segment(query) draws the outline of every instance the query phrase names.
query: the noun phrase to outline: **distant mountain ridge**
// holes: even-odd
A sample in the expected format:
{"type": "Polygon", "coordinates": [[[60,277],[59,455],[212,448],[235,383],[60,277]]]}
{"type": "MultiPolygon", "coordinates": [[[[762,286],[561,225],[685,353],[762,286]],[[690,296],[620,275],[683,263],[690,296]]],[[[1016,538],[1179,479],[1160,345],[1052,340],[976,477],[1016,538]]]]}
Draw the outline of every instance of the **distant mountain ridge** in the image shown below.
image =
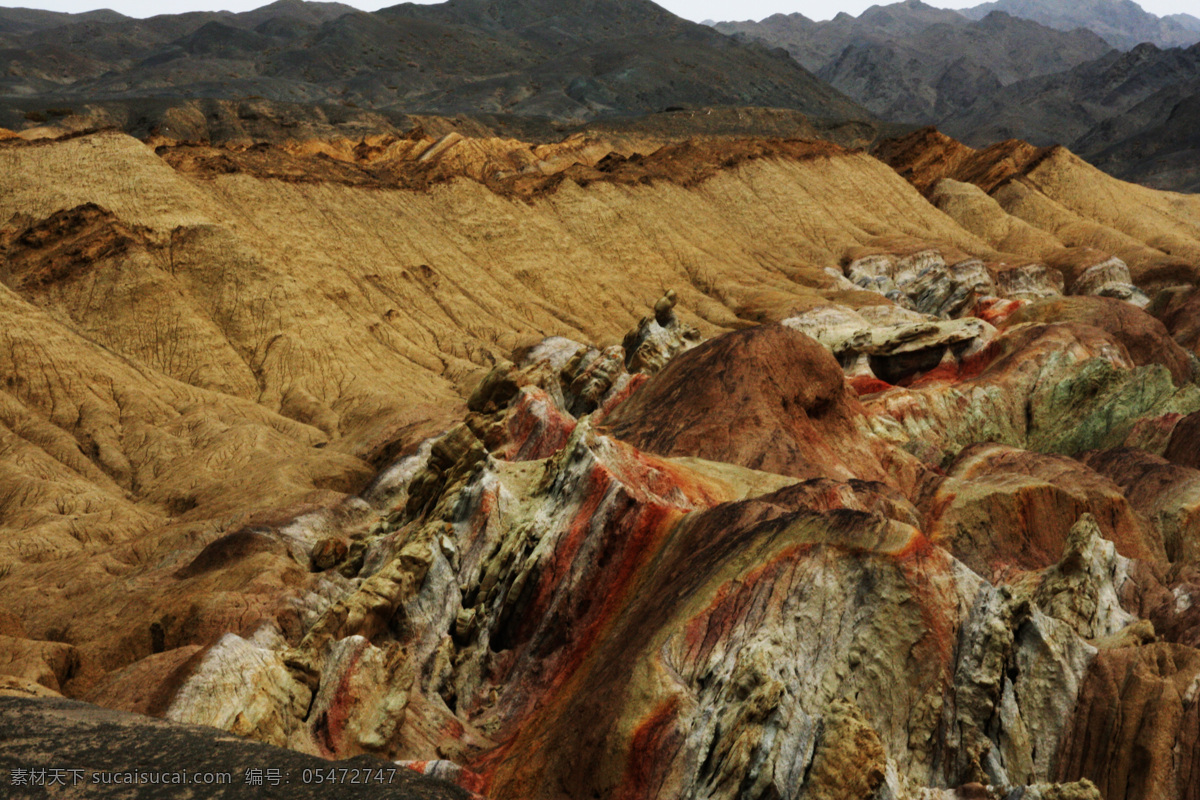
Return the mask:
{"type": "Polygon", "coordinates": [[[976,22],[953,11],[935,8],[916,0],[872,8],[856,18],[843,13],[826,22],[814,22],[798,14],[771,16],[759,23],[719,23],[716,30],[784,49],[807,68],[881,117],[906,123],[927,124],[970,107],[977,97],[1024,79],[1057,73],[1102,56],[1112,48],[1100,37],[1086,30],[1063,32],[997,11],[976,22]]]}
{"type": "Polygon", "coordinates": [[[1063,73],[1020,81],[981,98],[966,111],[940,121],[946,131],[976,145],[1008,138],[1022,138],[1039,145],[1063,144],[1116,176],[1161,188],[1200,191],[1200,169],[1196,158],[1200,153],[1200,72],[1200,43],[1189,48],[1160,49],[1152,44],[1143,44],[1126,53],[1116,51],[1063,73]]]}
{"type": "Polygon", "coordinates": [[[772,15],[760,21],[718,22],[712,26],[723,33],[754,38],[785,49],[810,71],[817,72],[842,53],[847,46],[867,40],[888,39],[916,34],[936,24],[969,26],[970,22],[956,11],[936,8],[916,0],[906,1],[886,6],[873,6],[856,18],[844,12],[827,21],[816,22],[798,13],[772,15]]]}
{"type": "Polygon", "coordinates": [[[1114,37],[1114,30],[1126,31],[1115,39],[1124,45],[1140,36],[1200,40],[1200,33],[1181,35],[1185,25],[1200,25],[1200,20],[1186,16],[1161,20],[1127,0],[1000,0],[959,14],[912,0],[871,8],[856,18],[846,14],[817,23],[798,14],[771,16],[759,22],[718,22],[715,28],[736,37],[782,48],[820,77],[882,118],[911,124],[934,125],[971,145],[984,146],[1013,137],[1044,146],[1061,143],[1119,177],[1167,189],[1197,191],[1200,184],[1200,45],[1168,49],[1149,42],[1117,50],[1089,27],[1114,37]]]}
{"type": "Polygon", "coordinates": [[[1148,12],[1131,0],[997,0],[962,10],[962,14],[972,19],[981,19],[993,11],[1003,11],[1014,16],[1030,19],[1052,28],[1065,31],[1084,27],[1098,34],[1115,47],[1128,50],[1141,43],[1149,42],[1161,47],[1185,47],[1200,41],[1200,19],[1184,14],[1160,17],[1148,12]]]}
{"type": "Polygon", "coordinates": [[[1186,29],[1200,33],[1200,18],[1187,14],[1181,13],[1179,14],[1169,15],[1163,18],[1171,21],[1186,29]]]}
{"type": "Polygon", "coordinates": [[[207,12],[158,16],[143,20],[103,14],[78,16],[22,11],[0,14],[0,35],[5,36],[7,69],[0,77],[0,98],[36,99],[45,105],[73,108],[79,104],[147,98],[216,98],[261,97],[275,102],[339,104],[351,108],[446,114],[471,113],[506,114],[576,122],[603,117],[645,113],[681,106],[758,106],[794,109],[819,118],[870,119],[869,112],[826,85],[783,54],[757,44],[736,42],[706,27],[679,18],[647,0],[454,0],[436,5],[403,4],[369,14],[341,4],[284,0],[247,13],[207,12]]]}

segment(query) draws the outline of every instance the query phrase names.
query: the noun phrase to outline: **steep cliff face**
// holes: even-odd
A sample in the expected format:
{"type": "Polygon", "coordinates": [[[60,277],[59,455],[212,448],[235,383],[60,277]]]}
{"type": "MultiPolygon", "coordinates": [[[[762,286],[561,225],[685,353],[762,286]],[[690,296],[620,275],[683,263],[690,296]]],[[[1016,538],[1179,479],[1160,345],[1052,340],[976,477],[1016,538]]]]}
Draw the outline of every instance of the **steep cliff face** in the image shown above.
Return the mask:
{"type": "Polygon", "coordinates": [[[2,146],[0,388],[0,689],[32,695],[58,694],[224,730],[327,759],[371,754],[492,798],[1191,798],[1200,584],[1195,564],[1200,475],[1190,449],[1200,405],[1192,343],[1175,314],[1189,302],[1200,213],[1184,199],[1101,180],[1068,154],[1019,146],[978,154],[926,133],[893,149],[895,170],[865,153],[805,142],[676,143],[646,155],[605,149],[600,137],[539,148],[509,141],[429,137],[240,148],[158,142],[158,150],[114,133],[2,146]]]}

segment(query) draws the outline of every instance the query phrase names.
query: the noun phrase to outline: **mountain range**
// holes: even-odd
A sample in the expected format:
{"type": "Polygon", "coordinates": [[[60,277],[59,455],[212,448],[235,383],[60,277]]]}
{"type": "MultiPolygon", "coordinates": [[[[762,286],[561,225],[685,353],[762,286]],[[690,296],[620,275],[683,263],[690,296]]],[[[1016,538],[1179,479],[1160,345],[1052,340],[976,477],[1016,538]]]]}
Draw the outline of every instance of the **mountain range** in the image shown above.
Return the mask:
{"type": "Polygon", "coordinates": [[[881,118],[918,125],[934,125],[971,145],[982,146],[1013,137],[1044,146],[1061,143],[1120,177],[1168,189],[1194,191],[1197,187],[1193,157],[1200,149],[1200,134],[1191,123],[1200,72],[1196,45],[1200,32],[1183,33],[1178,21],[1166,23],[1125,0],[1045,4],[1059,13],[1059,17],[1038,16],[1035,3],[998,3],[961,13],[934,8],[916,0],[872,8],[857,18],[842,14],[827,22],[814,22],[798,14],[772,16],[760,22],[716,23],[716,28],[737,38],[785,48],[798,62],[881,118]],[[1147,37],[1163,42],[1188,43],[1189,47],[1163,47],[1147,41],[1126,50],[1109,46],[1120,24],[1129,35],[1121,45],[1147,37]]]}
{"type": "Polygon", "coordinates": [[[798,14],[773,16],[760,23],[719,23],[717,29],[747,40],[755,39],[784,48],[799,62],[882,118],[927,125],[970,106],[980,96],[1022,79],[1059,73],[1108,53],[1112,49],[1100,36],[1083,29],[1065,33],[1001,12],[992,13],[975,23],[953,11],[934,8],[916,0],[872,8],[856,18],[843,14],[828,22],[813,22],[798,14]]]}
{"type": "Polygon", "coordinates": [[[31,97],[43,106],[71,107],[140,98],[218,98],[261,97],[273,102],[334,104],[383,112],[501,114],[579,122],[598,117],[652,112],[683,105],[788,107],[819,118],[866,118],[870,115],[785,56],[756,44],[735,42],[712,29],[680,19],[647,0],[455,0],[439,5],[404,4],[370,14],[344,6],[286,0],[251,12],[167,15],[141,20],[94,14],[65,23],[62,15],[24,11],[0,13],[6,68],[0,91],[14,106],[31,97]]]}
{"type": "Polygon", "coordinates": [[[1149,13],[1132,0],[998,0],[962,10],[962,14],[972,19],[981,19],[993,11],[1001,11],[1038,22],[1054,29],[1065,31],[1088,29],[1100,35],[1113,46],[1122,49],[1129,49],[1141,43],[1151,43],[1161,47],[1189,46],[1200,40],[1200,19],[1183,13],[1161,17],[1149,13]]]}
{"type": "Polygon", "coordinates": [[[13,129],[115,127],[143,136],[221,140],[404,132],[429,115],[460,118],[459,128],[553,141],[592,124],[661,127],[698,124],[697,131],[756,134],[816,131],[844,144],[869,144],[908,126],[936,125],[973,146],[1015,136],[1038,145],[1065,144],[1119,176],[1165,188],[1191,190],[1196,182],[1190,159],[1197,147],[1189,109],[1199,75],[1194,51],[1143,44],[1124,52],[1112,47],[1114,31],[1166,41],[1186,41],[1189,18],[1161,21],[1125,0],[1052,4],[1058,16],[1047,18],[1034,3],[1010,3],[958,13],[911,0],[817,23],[797,14],[772,16],[761,22],[698,25],[674,16],[647,0],[455,0],[437,5],[404,4],[369,14],[341,4],[284,0],[246,13],[202,12],[134,19],[104,10],[78,15],[0,8],[0,125],[13,129]]]}

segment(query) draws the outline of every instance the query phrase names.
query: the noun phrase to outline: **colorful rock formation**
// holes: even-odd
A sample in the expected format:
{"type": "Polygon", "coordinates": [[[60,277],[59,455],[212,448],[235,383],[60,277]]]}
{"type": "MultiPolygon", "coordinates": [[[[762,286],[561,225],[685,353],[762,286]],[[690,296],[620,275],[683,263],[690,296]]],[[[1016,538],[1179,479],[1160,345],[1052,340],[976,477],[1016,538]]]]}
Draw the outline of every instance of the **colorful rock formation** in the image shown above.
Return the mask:
{"type": "Polygon", "coordinates": [[[946,213],[868,154],[800,143],[684,143],[642,158],[591,159],[549,146],[528,181],[490,169],[501,154],[534,149],[454,139],[426,151],[397,143],[351,155],[165,144],[161,153],[109,132],[59,142],[0,145],[3,270],[0,274],[0,692],[32,698],[55,694],[226,731],[319,758],[379,758],[492,799],[814,798],[1182,800],[1195,797],[1200,621],[1200,464],[1195,456],[1200,402],[1186,312],[1200,217],[1190,202],[1148,194],[1144,221],[1108,217],[1077,189],[1095,176],[1058,150],[912,155],[918,141],[893,154],[946,213]]]}

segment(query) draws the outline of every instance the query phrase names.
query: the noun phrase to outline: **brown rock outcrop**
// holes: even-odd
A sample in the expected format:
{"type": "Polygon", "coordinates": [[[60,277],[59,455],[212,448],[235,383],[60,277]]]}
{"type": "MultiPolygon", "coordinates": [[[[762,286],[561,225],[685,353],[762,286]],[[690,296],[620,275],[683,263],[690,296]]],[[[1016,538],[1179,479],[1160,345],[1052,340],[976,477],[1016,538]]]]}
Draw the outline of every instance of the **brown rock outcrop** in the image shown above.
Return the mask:
{"type": "Polygon", "coordinates": [[[1197,702],[1195,687],[1200,675],[1200,652],[1174,644],[1161,643],[1138,647],[1099,651],[1080,689],[1080,701],[1058,755],[1058,780],[1091,779],[1104,797],[1140,800],[1169,797],[1190,800],[1200,796],[1200,782],[1196,771],[1200,762],[1200,706],[1197,702]]]}
{"type": "Polygon", "coordinates": [[[1049,152],[1016,140],[1001,142],[983,150],[975,150],[930,127],[915,132],[907,136],[882,142],[875,148],[875,154],[924,192],[929,190],[940,179],[949,177],[962,182],[974,183],[989,193],[998,185],[1022,172],[1049,152]]]}
{"type": "Polygon", "coordinates": [[[1160,364],[1169,369],[1177,386],[1191,381],[1193,374],[1193,362],[1188,353],[1173,340],[1164,325],[1145,312],[1128,303],[1108,297],[1066,297],[1042,301],[1023,307],[1007,319],[1005,327],[1034,322],[1072,323],[1099,327],[1125,347],[1135,365],[1160,364]]]}
{"type": "Polygon", "coordinates": [[[1119,449],[1089,455],[1085,461],[1089,466],[1118,484],[1134,509],[1157,528],[1169,561],[1200,562],[1200,470],[1171,463],[1167,460],[1139,450],[1119,449]]]}
{"type": "Polygon", "coordinates": [[[1200,469],[1200,411],[1183,417],[1175,424],[1163,455],[1167,460],[1179,465],[1196,469],[1200,469]]]}
{"type": "Polygon", "coordinates": [[[1099,522],[1102,532],[1124,557],[1161,561],[1165,554],[1161,533],[1141,518],[1117,484],[1077,460],[1063,456],[1039,454],[1001,445],[983,444],[965,449],[947,472],[947,476],[926,503],[927,511],[925,527],[928,536],[981,575],[1002,577],[1007,571],[1042,569],[1058,563],[1071,530],[1082,513],[1091,513],[1099,522]]]}
{"type": "Polygon", "coordinates": [[[1180,286],[1173,290],[1161,292],[1148,310],[1156,316],[1166,327],[1175,341],[1190,352],[1200,355],[1200,292],[1193,286],[1180,286]]]}
{"type": "Polygon", "coordinates": [[[665,456],[691,456],[804,478],[818,477],[883,479],[885,472],[862,425],[863,413],[836,360],[816,340],[782,325],[769,325],[729,334],[681,354],[606,418],[605,424],[615,436],[643,450],[665,456]]]}

